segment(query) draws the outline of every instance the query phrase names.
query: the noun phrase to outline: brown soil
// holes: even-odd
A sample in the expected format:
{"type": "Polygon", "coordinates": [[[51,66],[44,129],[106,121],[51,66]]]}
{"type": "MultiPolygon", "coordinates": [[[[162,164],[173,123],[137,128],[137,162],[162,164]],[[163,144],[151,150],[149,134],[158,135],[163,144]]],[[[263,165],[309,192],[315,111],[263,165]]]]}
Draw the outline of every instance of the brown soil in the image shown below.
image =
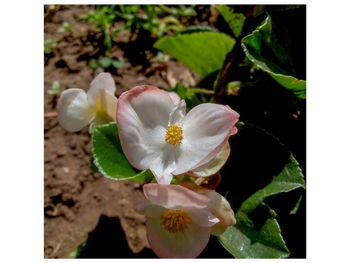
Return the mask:
{"type": "MultiPolygon", "coordinates": [[[[91,138],[87,128],[75,133],[65,131],[58,123],[56,118],[46,118],[44,122],[44,188],[44,258],[66,258],[81,245],[86,243],[101,222],[101,218],[108,217],[115,221],[117,226],[121,225],[131,254],[148,251],[149,245],[146,238],[145,225],[145,217],[135,212],[133,206],[143,201],[142,184],[128,181],[116,181],[105,178],[100,174],[92,173],[90,169],[91,138]]],[[[44,113],[55,112],[56,99],[47,93],[54,81],[60,81],[61,91],[70,88],[78,88],[87,90],[95,72],[88,65],[90,59],[104,56],[100,45],[102,36],[87,23],[78,19],[80,15],[88,12],[93,6],[62,6],[57,9],[49,12],[45,17],[44,31],[45,39],[53,38],[58,40],[57,46],[53,48],[53,55],[45,62],[44,73],[44,113]],[[64,20],[73,23],[73,33],[57,33],[57,29],[61,27],[64,20]]],[[[147,54],[148,65],[132,65],[125,53],[120,47],[127,47],[130,35],[126,34],[118,36],[117,42],[113,47],[111,57],[123,58],[125,64],[118,70],[110,69],[117,86],[117,95],[124,91],[141,84],[149,84],[168,89],[177,80],[185,85],[192,85],[198,80],[198,76],[188,70],[184,65],[171,59],[163,63],[158,62],[153,53],[147,54]]],[[[118,248],[118,242],[125,242],[124,237],[116,236],[113,241],[118,248]]],[[[129,253],[120,250],[120,257],[124,257],[129,253]]]]}

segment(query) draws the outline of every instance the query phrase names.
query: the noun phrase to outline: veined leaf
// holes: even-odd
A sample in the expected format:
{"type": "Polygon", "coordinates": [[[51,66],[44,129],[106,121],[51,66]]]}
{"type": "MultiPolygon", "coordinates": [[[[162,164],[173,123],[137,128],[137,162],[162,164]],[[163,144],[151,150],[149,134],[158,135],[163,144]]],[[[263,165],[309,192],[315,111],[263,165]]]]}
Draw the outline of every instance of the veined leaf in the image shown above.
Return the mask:
{"type": "Polygon", "coordinates": [[[154,44],[154,47],[164,52],[169,54],[202,76],[205,76],[222,67],[227,53],[231,51],[235,43],[234,39],[223,33],[217,32],[197,32],[199,33],[183,34],[179,34],[173,37],[167,36],[160,39],[154,44]]]}
{"type": "Polygon", "coordinates": [[[248,213],[253,210],[261,204],[264,199],[270,196],[283,192],[287,192],[297,188],[301,187],[305,188],[305,183],[304,178],[298,163],[295,159],[291,153],[290,155],[290,162],[284,166],[283,170],[279,174],[273,178],[272,182],[265,187],[261,189],[256,192],[246,200],[244,201],[239,210],[239,212],[243,212],[248,213]]]}
{"type": "Polygon", "coordinates": [[[235,258],[280,258],[289,256],[289,251],[282,237],[280,228],[276,219],[276,213],[262,201],[266,198],[282,192],[287,192],[300,187],[305,188],[305,181],[298,163],[290,153],[290,162],[286,164],[281,172],[272,179],[271,183],[256,192],[243,202],[236,215],[237,224],[228,228],[222,235],[218,236],[220,242],[235,258]]]}
{"type": "MultiPolygon", "coordinates": [[[[297,97],[304,99],[306,98],[306,81],[295,77],[295,71],[294,66],[290,52],[287,47],[291,48],[289,44],[281,43],[284,38],[287,38],[287,30],[284,28],[280,30],[286,32],[283,37],[278,37],[276,32],[273,30],[280,25],[274,24],[270,16],[268,16],[262,25],[257,28],[252,34],[248,35],[242,39],[242,47],[249,60],[251,60],[257,67],[266,72],[280,84],[284,87],[292,90],[297,97]]],[[[289,39],[294,37],[288,36],[289,39]]]]}
{"type": "Polygon", "coordinates": [[[93,161],[95,165],[102,174],[107,178],[119,180],[128,179],[143,182],[152,180],[153,174],[148,170],[140,172],[133,168],[124,155],[119,140],[117,127],[116,123],[110,123],[108,124],[100,125],[95,127],[92,138],[93,148],[92,150],[93,154],[93,161]]]}
{"type": "Polygon", "coordinates": [[[289,251],[282,237],[280,228],[276,219],[276,213],[265,204],[260,205],[268,211],[264,218],[260,218],[263,222],[262,226],[255,227],[251,225],[252,222],[250,218],[241,218],[237,214],[237,224],[234,226],[228,227],[225,232],[218,237],[218,239],[223,246],[236,258],[283,258],[289,256],[289,251]]]}

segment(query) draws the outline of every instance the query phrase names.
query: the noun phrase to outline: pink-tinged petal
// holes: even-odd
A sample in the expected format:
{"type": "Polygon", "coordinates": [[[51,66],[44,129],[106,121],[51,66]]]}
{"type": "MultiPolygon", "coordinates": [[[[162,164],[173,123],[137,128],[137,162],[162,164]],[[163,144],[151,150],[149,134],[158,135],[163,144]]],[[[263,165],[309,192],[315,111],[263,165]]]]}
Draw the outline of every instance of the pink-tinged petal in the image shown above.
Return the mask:
{"type": "Polygon", "coordinates": [[[201,177],[205,177],[210,176],[218,172],[223,166],[226,162],[230,154],[230,145],[227,141],[224,146],[218,154],[209,162],[196,168],[192,171],[195,176],[201,177]]]}
{"type": "Polygon", "coordinates": [[[136,205],[134,208],[137,212],[145,214],[148,217],[160,216],[166,209],[166,208],[152,204],[151,202],[147,201],[148,202],[141,203],[136,205]]]}
{"type": "Polygon", "coordinates": [[[101,98],[100,97],[100,90],[105,90],[109,92],[113,95],[115,94],[115,90],[116,90],[114,79],[112,77],[110,73],[108,73],[102,72],[95,77],[90,84],[90,87],[87,93],[88,101],[90,105],[95,105],[96,101],[101,98]]]}
{"type": "Polygon", "coordinates": [[[179,185],[166,185],[150,183],[143,186],[143,190],[146,198],[151,202],[156,205],[162,206],[169,209],[181,207],[184,208],[206,208],[210,201],[208,197],[197,193],[179,185]]]}
{"type": "Polygon", "coordinates": [[[184,118],[182,129],[184,138],[179,146],[180,150],[180,154],[177,160],[177,167],[173,174],[176,175],[181,174],[200,166],[212,160],[220,151],[225,144],[229,137],[237,132],[235,125],[239,118],[239,114],[234,111],[227,106],[209,103],[205,103],[194,107],[184,118]]]}
{"type": "MultiPolygon", "coordinates": [[[[168,121],[170,113],[174,107],[173,102],[167,92],[152,86],[138,86],[124,93],[118,98],[117,113],[117,119],[119,136],[122,148],[125,155],[131,164],[138,169],[142,170],[150,168],[153,163],[160,158],[163,153],[165,148],[168,143],[165,140],[166,130],[168,125],[168,121]]],[[[170,170],[166,168],[162,170],[170,170]]]]}
{"type": "Polygon", "coordinates": [[[168,125],[169,126],[173,124],[181,124],[186,114],[186,104],[184,100],[181,100],[173,109],[170,114],[169,118],[168,125]]]}
{"type": "Polygon", "coordinates": [[[168,231],[161,225],[161,221],[160,217],[149,217],[146,222],[147,236],[152,249],[158,257],[163,258],[194,258],[198,256],[203,250],[206,246],[209,240],[210,236],[211,228],[207,227],[202,227],[196,224],[192,223],[188,225],[184,232],[172,233],[168,231]]]}
{"type": "Polygon", "coordinates": [[[168,92],[168,94],[172,100],[174,104],[175,105],[179,103],[181,99],[177,93],[175,92],[168,92]]]}
{"type": "Polygon", "coordinates": [[[113,94],[106,90],[100,90],[101,106],[102,110],[110,117],[115,121],[116,121],[117,103],[117,99],[114,94],[113,94]]]}
{"type": "Polygon", "coordinates": [[[213,226],[212,230],[212,234],[217,235],[219,235],[223,233],[229,225],[230,226],[236,224],[236,221],[233,210],[228,202],[223,196],[218,193],[214,191],[210,191],[205,193],[211,200],[209,207],[210,211],[218,218],[219,218],[220,222],[214,226],[213,226]]]}
{"type": "Polygon", "coordinates": [[[63,91],[60,97],[57,105],[58,117],[58,121],[63,128],[69,131],[78,131],[90,123],[94,119],[94,114],[92,110],[89,106],[87,99],[87,95],[84,90],[78,89],[70,89],[63,91]]]}
{"type": "Polygon", "coordinates": [[[188,212],[193,222],[200,226],[205,227],[211,227],[218,223],[219,223],[220,220],[212,214],[209,210],[205,209],[187,209],[184,211],[188,212]]]}

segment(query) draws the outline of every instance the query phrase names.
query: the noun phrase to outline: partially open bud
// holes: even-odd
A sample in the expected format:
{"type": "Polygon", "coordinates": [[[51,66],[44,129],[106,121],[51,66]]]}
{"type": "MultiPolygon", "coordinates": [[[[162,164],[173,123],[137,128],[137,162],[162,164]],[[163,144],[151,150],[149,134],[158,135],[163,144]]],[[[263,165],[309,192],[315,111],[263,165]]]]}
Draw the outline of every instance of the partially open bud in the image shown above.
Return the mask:
{"type": "Polygon", "coordinates": [[[100,73],[91,83],[88,91],[86,92],[81,89],[68,89],[62,92],[57,105],[58,116],[58,120],[61,126],[66,130],[75,132],[80,130],[92,122],[96,125],[110,122],[111,121],[116,121],[117,99],[114,95],[116,89],[114,81],[110,73],[100,73]]]}
{"type": "Polygon", "coordinates": [[[226,229],[228,227],[232,225],[236,224],[236,221],[233,210],[227,200],[221,195],[215,191],[209,191],[204,195],[208,196],[211,200],[209,207],[209,208],[213,215],[217,217],[217,218],[221,221],[212,227],[212,232],[210,232],[214,235],[219,235],[223,233],[226,229]]]}
{"type": "Polygon", "coordinates": [[[182,181],[181,185],[198,193],[209,197],[210,201],[208,207],[211,213],[220,220],[218,223],[213,226],[211,230],[211,234],[215,235],[219,235],[223,233],[229,226],[236,224],[236,221],[234,213],[228,201],[221,195],[215,191],[195,184],[188,181],[182,181]]]}

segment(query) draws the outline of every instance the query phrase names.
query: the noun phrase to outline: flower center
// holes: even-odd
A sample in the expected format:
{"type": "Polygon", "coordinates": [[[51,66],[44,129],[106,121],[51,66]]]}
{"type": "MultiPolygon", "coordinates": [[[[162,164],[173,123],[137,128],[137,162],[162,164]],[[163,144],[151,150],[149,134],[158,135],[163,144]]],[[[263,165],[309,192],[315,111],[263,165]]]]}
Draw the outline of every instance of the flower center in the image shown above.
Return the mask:
{"type": "Polygon", "coordinates": [[[170,143],[174,146],[176,147],[179,143],[180,144],[183,138],[182,132],[183,134],[182,128],[178,125],[172,124],[174,125],[168,126],[165,139],[168,143],[170,143]]]}
{"type": "Polygon", "coordinates": [[[180,210],[165,210],[161,215],[162,224],[166,230],[172,233],[183,232],[192,221],[191,217],[190,216],[186,211],[180,210]]]}

